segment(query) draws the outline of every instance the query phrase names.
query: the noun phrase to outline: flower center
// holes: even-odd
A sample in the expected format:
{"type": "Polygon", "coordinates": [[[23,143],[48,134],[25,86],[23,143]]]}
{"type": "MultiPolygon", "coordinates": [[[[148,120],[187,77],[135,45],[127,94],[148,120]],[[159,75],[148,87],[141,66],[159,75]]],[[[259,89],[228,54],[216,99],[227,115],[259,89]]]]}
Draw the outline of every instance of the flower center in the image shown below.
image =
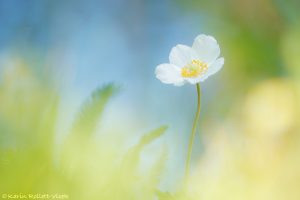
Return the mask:
{"type": "Polygon", "coordinates": [[[187,78],[191,78],[198,77],[200,75],[204,74],[208,69],[207,65],[206,63],[199,60],[193,60],[181,69],[181,76],[187,78]]]}

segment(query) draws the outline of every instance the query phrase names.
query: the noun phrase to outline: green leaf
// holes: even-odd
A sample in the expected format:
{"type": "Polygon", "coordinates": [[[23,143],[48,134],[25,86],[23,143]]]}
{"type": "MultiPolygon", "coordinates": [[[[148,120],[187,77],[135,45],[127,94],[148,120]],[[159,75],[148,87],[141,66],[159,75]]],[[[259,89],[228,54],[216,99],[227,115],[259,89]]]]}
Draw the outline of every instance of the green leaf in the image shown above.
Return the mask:
{"type": "Polygon", "coordinates": [[[174,196],[172,195],[168,192],[163,192],[159,190],[156,190],[155,192],[158,198],[158,200],[175,200],[174,196]]]}
{"type": "Polygon", "coordinates": [[[130,158],[138,159],[138,157],[140,153],[145,146],[150,143],[154,140],[158,138],[165,133],[165,132],[168,127],[166,126],[162,126],[158,128],[153,130],[146,134],[140,139],[139,143],[130,149],[127,155],[127,157],[132,157],[130,158]]]}
{"type": "Polygon", "coordinates": [[[114,84],[112,83],[109,84],[105,85],[104,86],[93,91],[92,95],[84,102],[80,108],[79,112],[75,119],[74,124],[73,122],[72,134],[78,134],[83,135],[88,137],[92,135],[97,125],[98,120],[100,119],[104,109],[107,103],[108,103],[112,96],[113,96],[121,89],[114,84]]]}
{"type": "Polygon", "coordinates": [[[138,144],[137,144],[128,151],[123,161],[123,167],[128,170],[129,168],[132,172],[135,171],[137,166],[138,166],[139,158],[141,152],[146,145],[150,143],[154,140],[158,138],[163,135],[167,128],[167,126],[162,126],[158,128],[151,131],[143,136],[140,140],[138,144]]]}

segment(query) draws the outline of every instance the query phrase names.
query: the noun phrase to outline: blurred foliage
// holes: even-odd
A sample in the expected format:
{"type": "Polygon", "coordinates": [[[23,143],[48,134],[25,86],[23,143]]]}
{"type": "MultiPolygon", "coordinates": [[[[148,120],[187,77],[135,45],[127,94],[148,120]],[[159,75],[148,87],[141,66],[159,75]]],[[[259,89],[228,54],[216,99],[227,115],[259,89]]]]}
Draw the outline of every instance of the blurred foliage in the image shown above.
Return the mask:
{"type": "Polygon", "coordinates": [[[91,134],[95,131],[97,123],[102,113],[105,106],[111,97],[118,92],[118,88],[113,84],[109,84],[101,88],[97,89],[93,92],[91,96],[82,106],[76,119],[75,120],[72,130],[72,135],[77,133],[78,134],[83,134],[83,136],[85,136],[90,137],[90,133],[91,134]]]}
{"type": "Polygon", "coordinates": [[[281,199],[300,199],[299,187],[300,183],[299,163],[300,131],[299,122],[300,109],[300,47],[299,0],[225,0],[207,1],[190,0],[186,1],[176,0],[188,13],[192,11],[200,15],[203,23],[199,32],[204,32],[215,35],[220,43],[225,62],[222,79],[218,93],[210,102],[205,112],[201,129],[204,152],[199,156],[199,161],[190,180],[189,191],[197,199],[256,199],[270,200],[281,199]]]}
{"type": "Polygon", "coordinates": [[[111,100],[112,96],[120,89],[113,84],[108,84],[95,90],[92,94],[80,108],[68,135],[60,149],[55,143],[55,131],[59,98],[55,91],[47,87],[35,77],[26,64],[21,61],[6,69],[3,74],[0,92],[1,101],[0,120],[1,137],[0,144],[0,192],[9,194],[52,193],[66,194],[72,199],[153,199],[155,195],[167,154],[163,153],[158,156],[157,160],[146,174],[141,174],[139,167],[141,153],[146,146],[161,136],[168,127],[163,126],[144,135],[137,144],[128,149],[122,140],[112,133],[107,134],[101,133],[99,138],[95,138],[95,129],[107,103],[111,100]],[[54,153],[59,149],[59,153],[54,153]]]}
{"type": "Polygon", "coordinates": [[[299,152],[300,154],[299,116],[300,112],[299,107],[300,91],[293,81],[286,79],[271,79],[258,84],[248,91],[241,101],[241,103],[236,105],[221,123],[216,123],[207,130],[210,134],[204,137],[204,152],[191,178],[190,187],[191,192],[200,199],[230,199],[281,200],[287,199],[291,200],[295,200],[300,198],[299,188],[300,184],[300,171],[299,152]]]}

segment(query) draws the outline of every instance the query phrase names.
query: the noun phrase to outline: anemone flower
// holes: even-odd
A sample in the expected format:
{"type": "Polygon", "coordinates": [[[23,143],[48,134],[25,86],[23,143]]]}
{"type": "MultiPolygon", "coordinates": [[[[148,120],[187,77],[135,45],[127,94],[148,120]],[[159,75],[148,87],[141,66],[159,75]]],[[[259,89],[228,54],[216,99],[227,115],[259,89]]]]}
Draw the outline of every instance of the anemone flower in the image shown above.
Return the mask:
{"type": "Polygon", "coordinates": [[[185,83],[196,84],[197,93],[198,101],[196,115],[194,120],[191,134],[188,149],[185,168],[185,179],[189,174],[190,162],[192,153],[192,149],[194,141],[196,128],[200,113],[200,82],[202,82],[212,75],[219,71],[222,67],[224,63],[224,58],[220,57],[220,48],[215,38],[207,35],[201,34],[196,37],[192,46],[192,47],[180,44],[172,48],[169,57],[169,63],[161,64],[156,67],[155,73],[157,78],[163,83],[168,84],[172,84],[176,86],[181,86],[185,84],[185,83]]]}

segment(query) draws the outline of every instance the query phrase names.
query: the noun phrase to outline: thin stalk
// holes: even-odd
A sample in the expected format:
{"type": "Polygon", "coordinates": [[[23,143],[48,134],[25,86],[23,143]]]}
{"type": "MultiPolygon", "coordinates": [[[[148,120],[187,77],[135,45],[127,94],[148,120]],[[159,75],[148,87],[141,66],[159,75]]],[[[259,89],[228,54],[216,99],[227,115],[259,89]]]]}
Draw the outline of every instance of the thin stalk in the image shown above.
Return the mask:
{"type": "Polygon", "coordinates": [[[200,113],[200,95],[201,97],[200,84],[198,83],[196,84],[197,92],[197,109],[195,118],[194,118],[192,130],[190,137],[188,148],[187,157],[185,167],[185,180],[189,176],[190,170],[191,159],[193,147],[194,141],[195,139],[196,131],[200,113]]]}

